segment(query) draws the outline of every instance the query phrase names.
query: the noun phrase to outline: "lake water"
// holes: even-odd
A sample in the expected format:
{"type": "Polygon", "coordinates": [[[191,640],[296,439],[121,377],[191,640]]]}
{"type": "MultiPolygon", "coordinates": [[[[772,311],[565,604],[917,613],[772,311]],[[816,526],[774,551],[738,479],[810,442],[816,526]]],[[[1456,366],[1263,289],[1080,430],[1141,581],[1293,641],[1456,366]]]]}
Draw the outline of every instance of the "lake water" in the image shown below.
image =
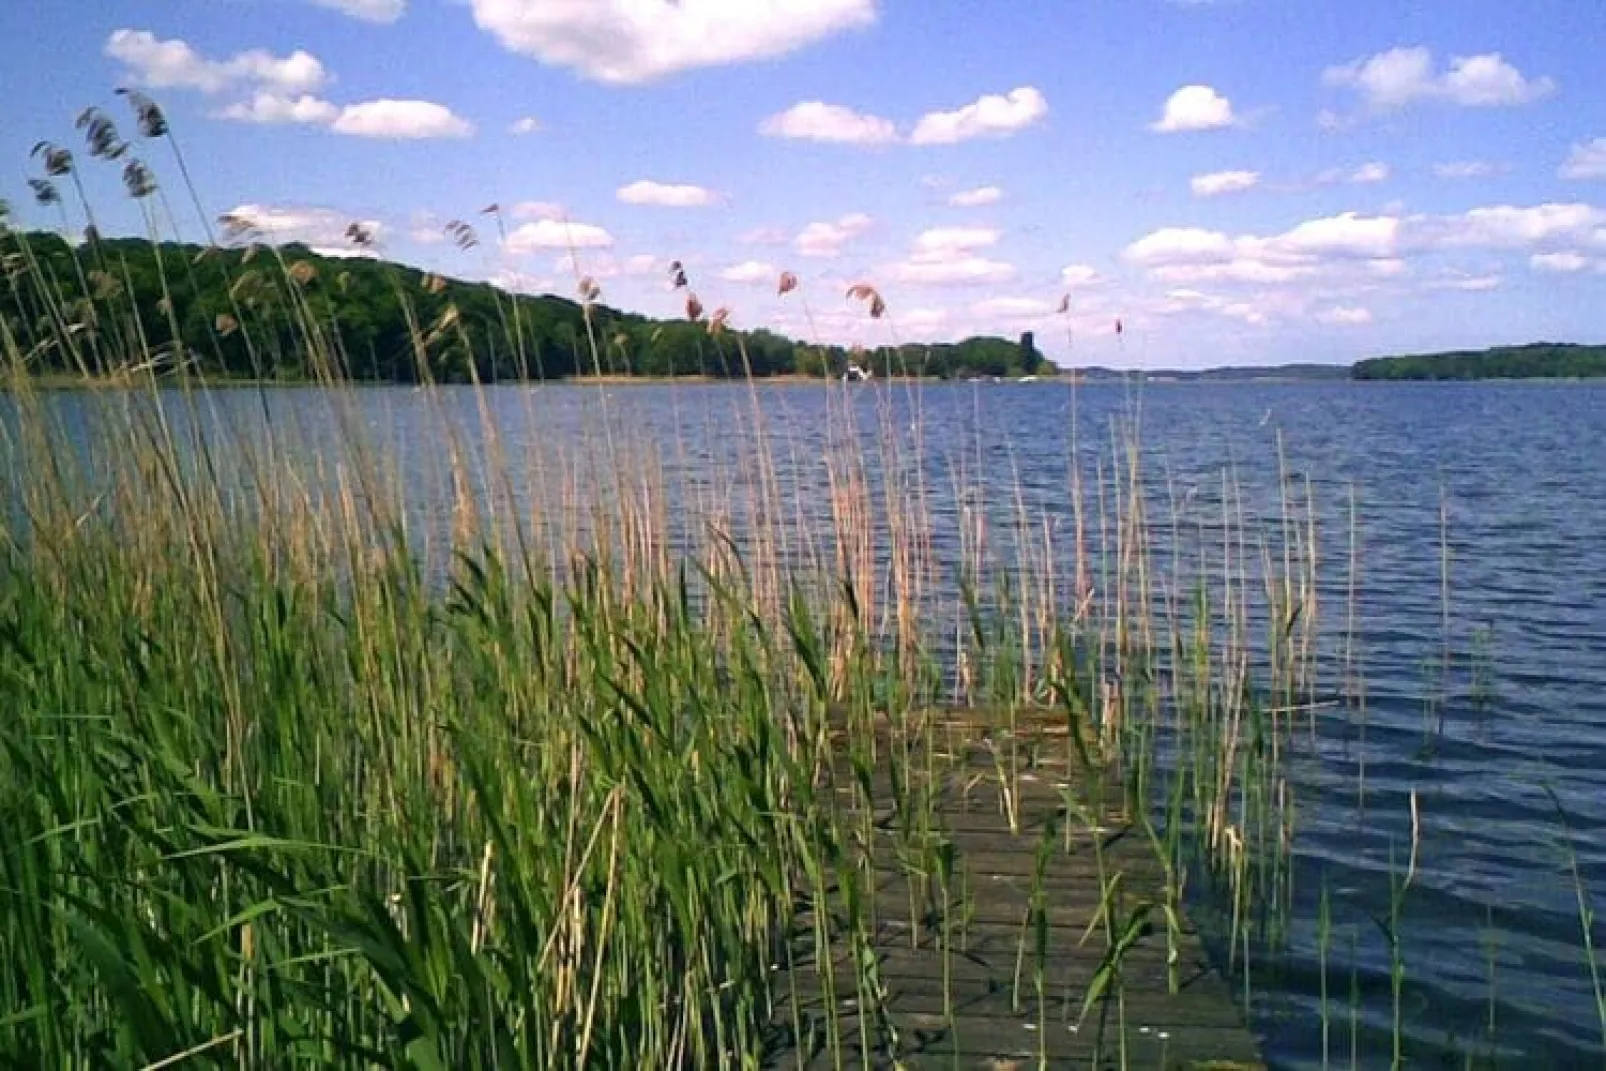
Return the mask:
{"type": "MultiPolygon", "coordinates": [[[[1147,469],[1178,495],[1217,495],[1226,469],[1270,506],[1280,484],[1279,465],[1309,483],[1320,520],[1327,636],[1342,623],[1352,531],[1361,546],[1355,638],[1368,700],[1365,712],[1325,710],[1289,769],[1299,804],[1291,929],[1281,952],[1253,954],[1247,981],[1266,1053],[1277,1067],[1321,1067],[1317,911],[1325,887],[1337,936],[1329,951],[1332,1063],[1350,1064],[1352,990],[1359,994],[1362,1064],[1387,1066],[1393,1010],[1388,947],[1376,919],[1388,917],[1390,874],[1403,870],[1411,832],[1410,799],[1418,800],[1420,853],[1400,924],[1408,1063],[1463,1067],[1463,1054],[1484,1055],[1492,1016],[1501,1066],[1601,1066],[1600,1033],[1565,844],[1572,846],[1586,887],[1606,910],[1606,386],[1587,384],[1150,384],[1139,398],[1147,469]],[[1430,667],[1448,646],[1458,658],[1448,678],[1436,679],[1430,667]],[[1445,626],[1442,538],[1449,548],[1449,627],[1445,626]],[[1565,831],[1547,788],[1568,817],[1565,831]]],[[[520,499],[561,498],[533,461],[606,448],[595,423],[602,406],[687,487],[740,479],[749,468],[753,396],[776,443],[785,501],[825,511],[831,403],[819,387],[647,386],[498,388],[485,392],[520,499]]],[[[956,553],[952,472],[987,481],[1006,513],[1017,481],[1031,510],[1067,520],[1072,389],[1045,383],[866,387],[851,396],[866,447],[924,430],[937,556],[956,553]]],[[[354,418],[383,444],[408,486],[414,524],[427,529],[444,517],[441,418],[464,430],[471,453],[486,449],[474,393],[375,388],[346,393],[354,418]]],[[[267,391],[267,411],[314,457],[339,436],[329,397],[313,388],[267,391]]],[[[1084,456],[1109,452],[1111,419],[1131,411],[1135,395],[1123,385],[1087,385],[1073,396],[1084,456]]],[[[212,403],[235,430],[262,420],[263,397],[244,390],[219,393],[212,403]]],[[[71,425],[82,421],[87,396],[61,393],[47,400],[71,425]]]]}

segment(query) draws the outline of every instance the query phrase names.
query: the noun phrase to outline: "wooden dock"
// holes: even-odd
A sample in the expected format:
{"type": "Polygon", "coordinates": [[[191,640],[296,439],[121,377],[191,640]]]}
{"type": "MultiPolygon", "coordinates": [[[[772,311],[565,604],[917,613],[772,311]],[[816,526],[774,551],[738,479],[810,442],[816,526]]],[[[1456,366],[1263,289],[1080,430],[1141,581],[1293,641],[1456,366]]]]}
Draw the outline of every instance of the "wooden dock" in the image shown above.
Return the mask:
{"type": "MultiPolygon", "coordinates": [[[[861,865],[860,940],[843,923],[847,891],[840,882],[828,895],[829,938],[818,932],[818,904],[807,905],[790,945],[790,964],[780,964],[773,1009],[774,1038],[763,1065],[772,1068],[1138,1068],[1251,1069],[1264,1066],[1228,984],[1209,966],[1201,940],[1178,912],[1176,929],[1166,924],[1164,866],[1147,834],[1120,816],[1120,797],[1105,808],[1096,852],[1087,795],[1073,788],[1087,777],[1067,773],[1065,738],[1046,741],[993,732],[924,754],[882,752],[874,766],[871,844],[861,865]],[[921,785],[928,768],[935,803],[918,830],[892,808],[892,762],[921,785]],[[1109,902],[1116,941],[1130,931],[1115,975],[1109,970],[1111,935],[1100,906],[1109,902]],[[1002,783],[1016,785],[1013,830],[999,791],[1002,783]],[[1090,988],[1103,972],[1109,988],[1084,1009],[1090,988]],[[921,845],[952,844],[940,854],[921,845]],[[1148,923],[1129,927],[1135,914],[1148,923]]],[[[844,762],[837,784],[856,775],[844,762]]],[[[862,809],[845,820],[863,823],[862,809]]]]}

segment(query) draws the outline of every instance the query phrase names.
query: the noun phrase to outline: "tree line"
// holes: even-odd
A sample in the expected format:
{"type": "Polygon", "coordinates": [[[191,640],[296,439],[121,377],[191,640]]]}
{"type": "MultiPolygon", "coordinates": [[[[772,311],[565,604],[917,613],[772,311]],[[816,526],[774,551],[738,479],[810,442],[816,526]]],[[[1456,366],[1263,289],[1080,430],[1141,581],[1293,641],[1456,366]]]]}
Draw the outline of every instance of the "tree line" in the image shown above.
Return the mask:
{"type": "Polygon", "coordinates": [[[1496,347],[1481,351],[1459,351],[1422,355],[1385,357],[1363,360],[1352,366],[1351,375],[1355,380],[1454,380],[1564,378],[1590,378],[1606,376],[1606,346],[1541,342],[1519,346],[1496,347]]]}
{"type": "Polygon", "coordinates": [[[38,372],[99,374],[154,362],[160,369],[184,366],[217,378],[300,381],[330,374],[354,380],[399,383],[559,379],[590,374],[660,377],[840,376],[854,363],[880,377],[910,375],[940,378],[1012,377],[1053,371],[1028,332],[1017,341],[983,336],[952,344],[885,347],[865,352],[802,343],[767,330],[731,331],[717,315],[659,321],[587,300],[515,294],[486,283],[449,278],[374,257],[330,257],[299,244],[201,245],[91,236],[74,246],[54,232],[0,232],[0,321],[38,372]]]}

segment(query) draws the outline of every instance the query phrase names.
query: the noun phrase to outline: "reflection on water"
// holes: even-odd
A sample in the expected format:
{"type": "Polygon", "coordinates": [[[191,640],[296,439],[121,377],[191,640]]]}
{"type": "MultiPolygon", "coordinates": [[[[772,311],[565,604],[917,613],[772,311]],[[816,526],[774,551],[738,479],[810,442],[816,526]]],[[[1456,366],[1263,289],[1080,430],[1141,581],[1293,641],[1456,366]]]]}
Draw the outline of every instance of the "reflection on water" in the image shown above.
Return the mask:
{"type": "MultiPolygon", "coordinates": [[[[1155,540],[1163,545],[1170,503],[1183,503],[1201,533],[1233,481],[1250,507],[1274,517],[1280,487],[1309,488],[1321,530],[1323,650],[1331,670],[1351,651],[1364,681],[1365,709],[1322,708],[1290,769],[1299,810],[1290,923],[1283,948],[1252,951],[1247,981],[1269,1056],[1280,1066],[1321,1066],[1321,959],[1328,963],[1330,1058],[1348,1066],[1354,1030],[1362,1052],[1387,1057],[1394,1013],[1389,952],[1381,924],[1410,846],[1412,793],[1420,813],[1420,854],[1401,923],[1407,1061],[1448,1053],[1494,1056],[1515,1066],[1596,1064],[1601,1036],[1555,799],[1565,812],[1586,887],[1606,897],[1606,387],[1588,385],[1336,384],[1152,385],[1138,398],[1155,540]],[[1316,924],[1324,888],[1331,901],[1333,936],[1322,953],[1316,924]],[[1344,633],[1352,578],[1356,629],[1344,633]],[[1484,1043],[1492,1020],[1501,1048],[1484,1043]]],[[[753,400],[745,386],[510,387],[425,394],[405,389],[222,391],[208,399],[219,421],[247,441],[269,422],[306,458],[334,457],[345,428],[359,427],[396,473],[415,538],[443,540],[450,517],[449,454],[459,448],[481,480],[501,454],[512,498],[532,515],[583,520],[592,498],[620,492],[604,479],[573,478],[589,455],[645,445],[682,502],[729,501],[753,470],[753,400]],[[599,429],[603,408],[630,441],[622,447],[599,429]],[[482,403],[498,434],[484,434],[482,403]]],[[[1133,412],[1134,395],[1123,386],[989,385],[860,388],[851,395],[862,450],[885,451],[889,434],[909,446],[920,438],[938,575],[957,576],[959,516],[977,494],[1007,518],[1018,486],[1028,514],[1069,532],[1073,417],[1087,481],[1110,480],[1111,420],[1133,412]]],[[[827,454],[846,449],[824,389],[790,386],[756,389],[783,503],[825,517],[830,493],[827,454]]],[[[72,430],[105,398],[59,393],[46,404],[72,430]]],[[[671,547],[688,539],[689,509],[669,509],[661,536],[671,547]]],[[[0,399],[0,423],[16,416],[0,399]]],[[[188,434],[177,412],[172,433],[188,434]]]]}

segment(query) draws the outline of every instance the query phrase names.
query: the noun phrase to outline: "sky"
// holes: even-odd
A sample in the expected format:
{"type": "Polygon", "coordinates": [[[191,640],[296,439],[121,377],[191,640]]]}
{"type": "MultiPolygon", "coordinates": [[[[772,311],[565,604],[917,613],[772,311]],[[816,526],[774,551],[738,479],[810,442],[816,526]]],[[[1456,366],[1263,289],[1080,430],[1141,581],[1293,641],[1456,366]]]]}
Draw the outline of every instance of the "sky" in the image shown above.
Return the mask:
{"type": "MultiPolygon", "coordinates": [[[[0,193],[24,225],[62,227],[61,215],[34,203],[26,180],[41,173],[29,150],[42,139],[71,148],[103,232],[143,234],[148,223],[123,192],[119,165],[89,158],[74,121],[86,106],[102,106],[156,177],[173,217],[156,210],[161,229],[198,241],[205,233],[166,140],[141,140],[118,87],[139,88],[164,108],[209,222],[229,212],[266,237],[348,254],[347,223],[364,222],[382,255],[453,276],[572,296],[588,275],[607,304],[660,317],[684,315],[667,266],[678,259],[706,309],[727,308],[734,327],[768,327],[802,339],[872,345],[1030,332],[1060,364],[1180,368],[1313,361],[1545,340],[1606,341],[1606,94],[1598,92],[1601,0],[1463,0],[1407,6],[1392,0],[319,0],[9,0],[0,6],[0,39],[12,43],[0,72],[0,193]],[[875,321],[848,289],[863,282],[883,296],[887,315],[875,321]],[[458,220],[477,240],[465,250],[445,228],[458,220]],[[778,294],[780,272],[796,274],[798,289],[778,294]]],[[[83,227],[82,205],[69,195],[67,225],[83,227]]]]}

